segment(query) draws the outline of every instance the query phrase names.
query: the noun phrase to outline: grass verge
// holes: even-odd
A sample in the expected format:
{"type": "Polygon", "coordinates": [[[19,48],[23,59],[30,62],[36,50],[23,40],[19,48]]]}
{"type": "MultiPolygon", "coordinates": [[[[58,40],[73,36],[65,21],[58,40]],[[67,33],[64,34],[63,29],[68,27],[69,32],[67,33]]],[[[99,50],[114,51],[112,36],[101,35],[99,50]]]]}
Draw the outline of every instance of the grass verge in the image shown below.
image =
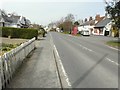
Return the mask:
{"type": "Polygon", "coordinates": [[[116,48],[120,48],[120,41],[109,41],[105,43],[108,45],[116,48]]]}

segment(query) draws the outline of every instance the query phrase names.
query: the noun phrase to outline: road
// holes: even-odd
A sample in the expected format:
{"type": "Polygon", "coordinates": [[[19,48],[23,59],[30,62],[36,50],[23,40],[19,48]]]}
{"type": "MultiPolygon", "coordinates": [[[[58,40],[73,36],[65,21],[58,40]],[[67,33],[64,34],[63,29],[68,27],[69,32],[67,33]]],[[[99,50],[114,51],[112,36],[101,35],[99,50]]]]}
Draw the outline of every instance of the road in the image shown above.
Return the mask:
{"type": "Polygon", "coordinates": [[[106,45],[105,42],[111,40],[115,40],[116,38],[105,37],[101,36],[96,36],[84,37],[82,36],[80,37],[68,35],[55,32],[50,32],[51,36],[59,54],[60,59],[67,74],[69,81],[69,82],[73,88],[118,88],[118,51],[106,45]]]}

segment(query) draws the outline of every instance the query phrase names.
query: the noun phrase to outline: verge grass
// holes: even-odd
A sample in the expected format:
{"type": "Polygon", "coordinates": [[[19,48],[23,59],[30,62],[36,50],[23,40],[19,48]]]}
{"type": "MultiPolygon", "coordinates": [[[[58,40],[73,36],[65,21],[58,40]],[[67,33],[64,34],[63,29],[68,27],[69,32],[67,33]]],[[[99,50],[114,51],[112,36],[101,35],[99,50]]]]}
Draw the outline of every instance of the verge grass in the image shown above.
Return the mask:
{"type": "Polygon", "coordinates": [[[105,43],[108,45],[116,48],[120,48],[120,41],[109,41],[105,43]]]}

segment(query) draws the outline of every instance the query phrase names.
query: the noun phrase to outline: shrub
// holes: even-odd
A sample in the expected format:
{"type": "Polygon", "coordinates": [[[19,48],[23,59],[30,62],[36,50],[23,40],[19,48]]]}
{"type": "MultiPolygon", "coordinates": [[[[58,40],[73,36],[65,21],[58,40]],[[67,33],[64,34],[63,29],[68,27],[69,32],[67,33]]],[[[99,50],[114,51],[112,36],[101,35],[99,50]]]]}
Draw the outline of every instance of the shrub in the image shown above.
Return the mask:
{"type": "MultiPolygon", "coordinates": [[[[2,30],[2,36],[5,37],[11,36],[11,38],[17,38],[30,39],[34,37],[36,37],[36,40],[38,35],[38,30],[36,29],[20,28],[15,28],[7,27],[3,27],[1,30],[2,30]]],[[[1,32],[1,31],[0,31],[0,32],[1,32]]]]}
{"type": "Polygon", "coordinates": [[[21,44],[8,44],[2,43],[2,51],[9,51],[14,48],[15,48],[21,44]]]}

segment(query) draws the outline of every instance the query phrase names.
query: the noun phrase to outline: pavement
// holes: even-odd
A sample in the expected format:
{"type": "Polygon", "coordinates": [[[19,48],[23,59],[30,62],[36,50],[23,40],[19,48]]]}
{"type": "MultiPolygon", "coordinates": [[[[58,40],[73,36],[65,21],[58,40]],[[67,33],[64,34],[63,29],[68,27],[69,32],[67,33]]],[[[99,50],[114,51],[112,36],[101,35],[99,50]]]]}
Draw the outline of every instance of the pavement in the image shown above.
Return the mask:
{"type": "Polygon", "coordinates": [[[10,83],[7,87],[8,88],[61,88],[60,82],[57,69],[56,66],[55,60],[53,52],[53,47],[51,41],[50,35],[48,34],[47,36],[43,38],[38,38],[40,39],[36,40],[36,48],[28,58],[27,56],[27,58],[16,72],[13,78],[10,83]]]}

